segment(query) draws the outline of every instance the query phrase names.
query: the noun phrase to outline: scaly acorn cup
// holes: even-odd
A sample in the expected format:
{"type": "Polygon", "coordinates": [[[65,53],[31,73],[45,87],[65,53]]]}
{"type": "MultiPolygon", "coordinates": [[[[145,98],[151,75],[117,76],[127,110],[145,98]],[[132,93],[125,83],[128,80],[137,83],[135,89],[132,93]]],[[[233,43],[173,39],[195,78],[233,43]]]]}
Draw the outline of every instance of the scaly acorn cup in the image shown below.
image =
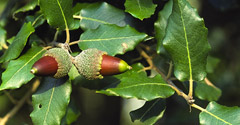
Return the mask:
{"type": "Polygon", "coordinates": [[[72,65],[71,58],[68,52],[65,50],[61,48],[53,48],[51,49],[50,49],[44,54],[42,58],[35,62],[30,72],[36,75],[41,76],[52,76],[55,78],[59,78],[67,75],[69,71],[70,70],[72,65]]]}
{"type": "Polygon", "coordinates": [[[121,73],[131,69],[131,66],[130,66],[124,61],[116,57],[111,56],[107,55],[107,53],[103,51],[101,51],[97,49],[88,49],[83,51],[77,56],[76,56],[73,62],[74,64],[77,68],[80,74],[82,75],[87,79],[91,80],[96,79],[102,79],[104,75],[105,76],[108,75],[113,75],[121,73]]]}

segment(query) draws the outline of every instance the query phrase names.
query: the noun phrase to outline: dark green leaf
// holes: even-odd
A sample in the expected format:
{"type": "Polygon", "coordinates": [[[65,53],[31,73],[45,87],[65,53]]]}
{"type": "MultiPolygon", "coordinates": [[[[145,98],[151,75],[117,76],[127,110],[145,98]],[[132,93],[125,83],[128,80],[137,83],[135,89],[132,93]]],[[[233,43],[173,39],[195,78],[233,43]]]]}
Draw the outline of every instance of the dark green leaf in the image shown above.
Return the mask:
{"type": "Polygon", "coordinates": [[[80,14],[80,12],[83,8],[87,8],[87,7],[92,5],[94,3],[77,3],[73,8],[73,14],[80,14]]]}
{"type": "Polygon", "coordinates": [[[59,28],[61,30],[65,30],[65,29],[67,25],[69,29],[73,29],[75,27],[74,18],[73,20],[72,5],[72,0],[39,0],[39,4],[42,11],[44,15],[47,20],[47,21],[51,26],[55,28],[59,28]]]}
{"type": "Polygon", "coordinates": [[[121,27],[119,27],[115,25],[101,25],[96,29],[90,29],[83,33],[80,37],[79,47],[83,50],[90,48],[96,48],[103,51],[106,51],[108,54],[113,56],[117,54],[123,54],[128,51],[133,50],[135,46],[145,38],[148,36],[146,34],[137,32],[137,31],[129,26],[121,27]]]}
{"type": "Polygon", "coordinates": [[[14,89],[18,88],[29,81],[34,77],[34,75],[30,73],[32,66],[42,55],[45,51],[46,50],[40,47],[33,47],[25,54],[16,60],[12,60],[8,65],[7,69],[3,72],[2,77],[2,83],[0,87],[0,90],[9,89],[14,89]]]}
{"type": "Polygon", "coordinates": [[[43,14],[36,14],[32,16],[28,16],[25,18],[27,22],[31,22],[33,24],[34,28],[36,28],[44,23],[46,20],[43,16],[43,14]]]}
{"type": "Polygon", "coordinates": [[[43,82],[42,82],[40,87],[35,94],[32,95],[33,102],[33,106],[34,110],[33,111],[30,115],[34,124],[39,125],[59,125],[66,112],[68,104],[69,104],[71,91],[71,82],[64,78],[59,79],[49,78],[51,77],[46,77],[43,82]]]}
{"type": "Polygon", "coordinates": [[[173,5],[173,9],[171,14],[169,18],[168,24],[166,30],[166,35],[163,41],[163,44],[165,48],[171,56],[174,63],[174,73],[177,78],[182,81],[191,80],[199,81],[203,80],[206,75],[206,62],[209,49],[210,51],[210,46],[207,40],[207,29],[204,25],[204,22],[202,18],[200,18],[196,10],[192,8],[190,4],[185,0],[174,0],[173,5]]]}
{"type": "Polygon", "coordinates": [[[67,125],[65,124],[69,125],[73,124],[71,123],[73,122],[77,120],[77,119],[80,115],[80,113],[75,104],[72,100],[71,100],[68,106],[67,111],[63,119],[62,120],[61,125],[67,125]]]}
{"type": "Polygon", "coordinates": [[[13,42],[9,47],[4,54],[0,59],[0,63],[9,61],[10,60],[17,58],[19,56],[23,49],[26,44],[28,37],[35,31],[31,24],[32,23],[25,23],[22,27],[20,31],[18,33],[13,41],[13,42]]]}
{"type": "Polygon", "coordinates": [[[211,101],[217,101],[221,95],[221,90],[218,88],[217,87],[208,85],[204,82],[198,82],[196,87],[195,90],[195,94],[199,99],[211,101]]]}
{"type": "Polygon", "coordinates": [[[0,49],[1,51],[3,47],[4,48],[6,49],[7,45],[6,42],[6,33],[5,29],[3,29],[0,25],[0,49]]]}
{"type": "Polygon", "coordinates": [[[169,0],[165,5],[163,9],[158,13],[158,19],[154,24],[154,29],[155,27],[156,36],[155,34],[157,41],[157,53],[160,53],[160,49],[161,49],[163,45],[162,44],[165,34],[166,26],[167,28],[168,19],[172,12],[173,1],[171,0],[169,0]]]}
{"type": "Polygon", "coordinates": [[[120,75],[114,76],[121,81],[118,83],[115,82],[110,85],[105,90],[101,90],[97,92],[109,95],[120,96],[126,98],[134,98],[134,97],[139,99],[148,100],[146,101],[152,100],[158,98],[167,98],[172,95],[174,94],[174,90],[162,79],[160,75],[158,75],[153,78],[149,78],[144,71],[141,71],[143,67],[143,66],[139,64],[132,65],[133,69],[127,72],[120,75]],[[114,89],[114,83],[116,87],[114,89]]]}
{"type": "Polygon", "coordinates": [[[85,30],[88,29],[95,29],[101,24],[115,24],[119,26],[125,26],[126,24],[124,21],[125,15],[123,11],[114,7],[109,4],[108,4],[105,2],[101,3],[99,3],[93,4],[87,7],[82,9],[80,15],[81,18],[80,23],[81,28],[85,30]]]}
{"type": "Polygon", "coordinates": [[[156,99],[145,103],[144,106],[136,110],[130,112],[130,115],[133,122],[136,120],[140,120],[142,122],[147,125],[151,125],[155,123],[160,119],[161,119],[165,111],[165,100],[161,99],[156,99]]]}
{"type": "Polygon", "coordinates": [[[126,9],[125,11],[129,13],[133,16],[141,20],[145,19],[143,18],[148,18],[152,15],[154,14],[155,8],[158,6],[154,4],[153,5],[152,0],[126,0],[125,4],[124,5],[126,9]]]}
{"type": "Polygon", "coordinates": [[[218,64],[219,64],[220,60],[220,59],[210,56],[208,56],[207,61],[206,69],[207,73],[213,73],[218,64]]]}
{"type": "Polygon", "coordinates": [[[220,105],[215,102],[210,102],[205,110],[202,111],[199,116],[200,122],[200,124],[207,125],[227,125],[225,124],[232,125],[239,125],[240,123],[240,108],[236,106],[234,107],[228,107],[220,105]]]}
{"type": "Polygon", "coordinates": [[[38,4],[38,0],[33,0],[31,1],[27,4],[14,12],[13,14],[13,18],[16,20],[18,20],[20,13],[22,13],[30,11],[35,9],[35,8],[38,4]]]}

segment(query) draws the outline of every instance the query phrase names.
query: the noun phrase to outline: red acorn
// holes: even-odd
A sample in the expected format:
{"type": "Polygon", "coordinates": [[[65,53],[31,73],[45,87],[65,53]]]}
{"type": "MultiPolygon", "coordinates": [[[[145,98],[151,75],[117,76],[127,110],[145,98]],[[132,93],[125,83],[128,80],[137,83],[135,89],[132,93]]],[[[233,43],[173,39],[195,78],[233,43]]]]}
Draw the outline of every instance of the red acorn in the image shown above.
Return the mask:
{"type": "Polygon", "coordinates": [[[71,68],[72,64],[70,56],[67,51],[61,48],[54,48],[49,50],[42,56],[44,57],[40,58],[37,62],[36,61],[32,67],[31,72],[32,73],[36,75],[43,76],[52,76],[56,78],[59,78],[64,76],[68,74],[68,73],[71,68]]]}
{"type": "Polygon", "coordinates": [[[113,75],[121,73],[131,69],[131,67],[124,61],[116,57],[110,56],[106,54],[108,53],[95,49],[89,49],[82,51],[77,57],[76,55],[74,62],[73,62],[77,68],[80,74],[84,76],[86,78],[90,80],[95,79],[102,79],[103,77],[104,76],[109,75],[113,75]]]}

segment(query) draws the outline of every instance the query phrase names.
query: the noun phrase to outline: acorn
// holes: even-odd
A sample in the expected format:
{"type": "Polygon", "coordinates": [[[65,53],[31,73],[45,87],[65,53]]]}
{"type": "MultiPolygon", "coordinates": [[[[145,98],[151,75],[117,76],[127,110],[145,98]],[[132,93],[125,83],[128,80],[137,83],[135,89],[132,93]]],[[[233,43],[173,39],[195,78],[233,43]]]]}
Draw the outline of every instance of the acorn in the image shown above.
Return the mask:
{"type": "Polygon", "coordinates": [[[71,58],[68,52],[65,50],[61,48],[54,48],[50,49],[44,54],[42,58],[35,62],[30,72],[36,75],[41,76],[52,76],[55,78],[59,78],[67,75],[70,70],[72,65],[71,58]]]}
{"type": "Polygon", "coordinates": [[[80,74],[84,76],[85,78],[89,80],[97,79],[101,79],[104,77],[102,76],[114,75],[125,72],[126,71],[132,68],[126,62],[119,58],[107,55],[107,53],[94,48],[95,49],[91,49],[93,48],[82,51],[78,56],[76,56],[73,62],[74,64],[77,68],[80,74]]]}

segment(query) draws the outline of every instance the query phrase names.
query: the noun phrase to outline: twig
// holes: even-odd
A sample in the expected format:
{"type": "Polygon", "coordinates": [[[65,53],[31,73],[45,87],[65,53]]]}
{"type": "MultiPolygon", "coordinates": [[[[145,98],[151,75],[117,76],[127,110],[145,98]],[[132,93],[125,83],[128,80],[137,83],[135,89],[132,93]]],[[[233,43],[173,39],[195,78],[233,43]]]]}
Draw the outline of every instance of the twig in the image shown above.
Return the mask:
{"type": "Polygon", "coordinates": [[[81,40],[77,40],[77,41],[70,42],[69,44],[70,46],[75,44],[79,44],[77,43],[81,42],[81,40]]]}
{"type": "Polygon", "coordinates": [[[80,16],[76,15],[73,15],[73,18],[80,19],[81,21],[82,17],[79,15],[80,16]]]}
{"type": "Polygon", "coordinates": [[[169,85],[171,88],[175,90],[178,95],[183,97],[190,105],[194,103],[195,100],[189,96],[187,95],[180,89],[176,86],[175,85],[169,78],[168,80],[168,78],[159,68],[155,66],[150,56],[149,57],[145,51],[144,51],[139,47],[135,48],[139,51],[140,55],[144,57],[151,67],[152,69],[156,70],[169,85]]]}
{"type": "Polygon", "coordinates": [[[168,73],[166,77],[167,77],[168,80],[170,77],[171,77],[173,68],[173,64],[171,60],[169,67],[168,73]]]}
{"type": "Polygon", "coordinates": [[[53,41],[54,42],[58,41],[57,40],[58,35],[59,31],[57,30],[55,33],[53,41]]]}
{"type": "Polygon", "coordinates": [[[13,104],[17,104],[17,100],[14,99],[10,94],[10,93],[5,90],[3,91],[4,93],[9,99],[13,104]]]}
{"type": "Polygon", "coordinates": [[[218,88],[207,78],[204,79],[204,80],[206,84],[214,88],[218,88]]]}
{"type": "Polygon", "coordinates": [[[40,80],[38,79],[36,79],[35,82],[34,82],[32,87],[23,97],[17,104],[18,105],[14,105],[16,106],[2,118],[0,122],[0,125],[5,125],[10,118],[15,115],[18,111],[23,105],[28,98],[30,97],[33,92],[35,92],[38,87],[40,83],[40,80]]]}
{"type": "Polygon", "coordinates": [[[193,98],[193,81],[192,77],[190,77],[189,82],[189,91],[188,96],[191,98],[193,98]]]}
{"type": "Polygon", "coordinates": [[[41,17],[44,15],[42,14],[40,15],[33,21],[32,26],[34,26],[40,18],[41,17]]]}

